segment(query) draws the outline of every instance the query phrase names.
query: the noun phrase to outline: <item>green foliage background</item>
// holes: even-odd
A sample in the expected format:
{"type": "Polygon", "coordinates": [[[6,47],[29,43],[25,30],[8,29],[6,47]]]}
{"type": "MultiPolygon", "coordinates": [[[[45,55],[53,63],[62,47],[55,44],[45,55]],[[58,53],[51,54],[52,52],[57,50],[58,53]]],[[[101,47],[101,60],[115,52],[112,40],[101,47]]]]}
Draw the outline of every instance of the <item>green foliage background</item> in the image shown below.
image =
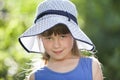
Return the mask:
{"type": "MultiPolygon", "coordinates": [[[[103,72],[105,77],[107,77],[103,80],[120,80],[120,63],[119,65],[120,57],[120,8],[120,0],[72,0],[70,1],[74,2],[77,7],[78,11],[78,20],[82,30],[89,36],[96,46],[98,53],[96,54],[103,66],[103,72]]],[[[30,65],[25,63],[27,63],[31,62],[31,57],[32,59],[35,55],[33,54],[26,54],[26,53],[23,49],[18,42],[18,38],[28,27],[32,25],[35,14],[35,11],[37,6],[42,0],[0,0],[0,80],[23,80],[27,71],[26,69],[30,69],[30,65]]]]}

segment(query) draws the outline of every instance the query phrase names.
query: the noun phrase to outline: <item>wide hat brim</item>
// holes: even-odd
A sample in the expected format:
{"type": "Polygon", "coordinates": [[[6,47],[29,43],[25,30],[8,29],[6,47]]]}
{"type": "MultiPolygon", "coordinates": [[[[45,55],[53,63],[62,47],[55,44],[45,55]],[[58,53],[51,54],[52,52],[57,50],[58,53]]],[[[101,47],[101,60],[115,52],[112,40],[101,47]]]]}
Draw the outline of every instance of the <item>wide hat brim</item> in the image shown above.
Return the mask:
{"type": "Polygon", "coordinates": [[[58,24],[61,24],[59,23],[66,25],[70,31],[73,37],[77,42],[78,48],[81,50],[85,50],[93,52],[95,51],[95,47],[93,43],[92,42],[80,28],[78,25],[79,24],[77,24],[72,20],[69,21],[67,17],[58,15],[47,15],[43,17],[36,21],[38,22],[35,23],[27,30],[19,37],[19,41],[24,48],[27,52],[38,53],[43,53],[45,50],[41,40],[39,38],[38,40],[38,35],[47,30],[58,24]]]}

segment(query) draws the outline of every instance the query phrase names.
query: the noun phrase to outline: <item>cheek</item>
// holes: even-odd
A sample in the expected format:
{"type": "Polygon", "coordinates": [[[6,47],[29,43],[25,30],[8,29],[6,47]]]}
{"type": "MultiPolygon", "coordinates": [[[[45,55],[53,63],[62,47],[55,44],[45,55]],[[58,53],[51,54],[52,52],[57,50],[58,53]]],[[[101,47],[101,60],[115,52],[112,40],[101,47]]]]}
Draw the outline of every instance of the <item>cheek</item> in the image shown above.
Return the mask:
{"type": "Polygon", "coordinates": [[[46,42],[48,41],[42,40],[43,44],[45,50],[49,50],[50,46],[50,43],[46,42]]]}
{"type": "Polygon", "coordinates": [[[74,41],[73,38],[69,38],[71,39],[67,39],[65,43],[64,43],[68,49],[69,47],[70,51],[73,47],[73,45],[74,41]]]}

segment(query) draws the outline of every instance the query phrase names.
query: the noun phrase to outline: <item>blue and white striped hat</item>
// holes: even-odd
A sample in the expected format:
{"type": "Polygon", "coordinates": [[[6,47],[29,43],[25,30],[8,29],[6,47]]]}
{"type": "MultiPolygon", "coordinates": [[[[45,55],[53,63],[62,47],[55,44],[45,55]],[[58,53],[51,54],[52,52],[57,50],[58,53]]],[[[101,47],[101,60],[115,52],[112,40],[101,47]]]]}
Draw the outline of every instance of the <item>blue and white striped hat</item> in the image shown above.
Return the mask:
{"type": "Polygon", "coordinates": [[[27,30],[19,37],[19,41],[24,48],[27,52],[33,52],[37,53],[44,52],[44,48],[41,40],[38,41],[38,39],[37,35],[40,34],[45,31],[49,29],[57,24],[61,23],[66,25],[70,31],[73,37],[77,42],[78,46],[78,48],[82,50],[86,50],[94,52],[95,51],[95,47],[93,43],[91,41],[80,28],[77,22],[77,12],[76,8],[74,4],[68,0],[46,0],[44,1],[40,4],[39,5],[37,9],[36,15],[33,25],[27,30]]]}

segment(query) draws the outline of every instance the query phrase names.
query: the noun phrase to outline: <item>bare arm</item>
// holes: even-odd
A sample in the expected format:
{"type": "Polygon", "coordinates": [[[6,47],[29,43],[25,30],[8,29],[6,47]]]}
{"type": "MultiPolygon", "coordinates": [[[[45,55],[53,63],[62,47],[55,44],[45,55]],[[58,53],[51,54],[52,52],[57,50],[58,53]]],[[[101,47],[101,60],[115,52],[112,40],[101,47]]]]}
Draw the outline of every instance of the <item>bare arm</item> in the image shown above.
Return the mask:
{"type": "Polygon", "coordinates": [[[93,80],[103,80],[103,76],[101,66],[100,62],[95,58],[93,58],[92,65],[93,76],[93,80]]]}

